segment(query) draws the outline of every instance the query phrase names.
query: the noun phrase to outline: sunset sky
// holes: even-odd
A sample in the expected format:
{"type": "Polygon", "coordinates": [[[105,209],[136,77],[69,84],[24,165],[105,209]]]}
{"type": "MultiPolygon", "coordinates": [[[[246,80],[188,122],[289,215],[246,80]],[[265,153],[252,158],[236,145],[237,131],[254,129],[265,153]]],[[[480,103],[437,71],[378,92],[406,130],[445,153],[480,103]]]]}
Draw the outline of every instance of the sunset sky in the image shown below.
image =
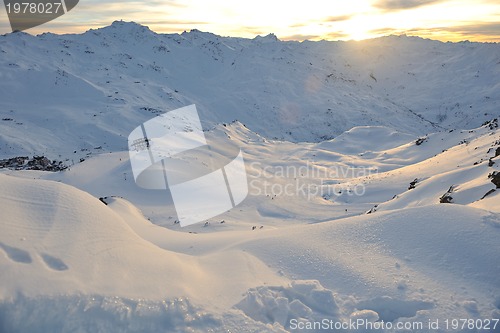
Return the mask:
{"type": "MultiPolygon", "coordinates": [[[[115,20],[133,21],[149,27],[159,33],[171,33],[194,29],[211,32],[225,36],[253,37],[273,33],[283,40],[321,40],[358,40],[393,34],[402,34],[413,35],[445,41],[458,41],[462,40],[500,42],[500,0],[335,0],[281,1],[259,0],[248,1],[206,0],[152,0],[148,1],[114,0],[80,0],[79,4],[67,14],[53,21],[26,31],[32,34],[38,34],[43,32],[64,33],[76,33],[108,25],[115,20]]],[[[0,8],[0,33],[7,33],[11,31],[4,5],[0,8]]]]}

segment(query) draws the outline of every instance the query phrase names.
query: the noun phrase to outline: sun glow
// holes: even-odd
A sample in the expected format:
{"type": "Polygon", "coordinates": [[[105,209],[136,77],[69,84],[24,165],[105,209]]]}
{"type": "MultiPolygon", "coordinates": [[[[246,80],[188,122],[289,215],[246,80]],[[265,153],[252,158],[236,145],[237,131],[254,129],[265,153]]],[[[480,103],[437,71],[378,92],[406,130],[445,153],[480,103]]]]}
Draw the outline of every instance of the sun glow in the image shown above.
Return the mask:
{"type": "MultiPolygon", "coordinates": [[[[224,36],[236,36],[252,38],[259,34],[275,33],[280,39],[287,40],[351,40],[359,40],[392,34],[405,34],[454,41],[467,39],[475,41],[500,41],[500,2],[492,0],[431,0],[427,1],[407,0],[353,0],[348,2],[339,0],[310,0],[303,3],[260,0],[251,1],[193,0],[186,1],[164,0],[149,2],[106,0],[87,0],[66,15],[28,31],[33,34],[49,31],[57,33],[80,32],[93,28],[108,25],[115,20],[133,21],[148,26],[153,30],[160,33],[171,33],[194,29],[212,32],[224,36]]],[[[10,30],[4,7],[0,5],[0,33],[6,33],[10,30]]]]}

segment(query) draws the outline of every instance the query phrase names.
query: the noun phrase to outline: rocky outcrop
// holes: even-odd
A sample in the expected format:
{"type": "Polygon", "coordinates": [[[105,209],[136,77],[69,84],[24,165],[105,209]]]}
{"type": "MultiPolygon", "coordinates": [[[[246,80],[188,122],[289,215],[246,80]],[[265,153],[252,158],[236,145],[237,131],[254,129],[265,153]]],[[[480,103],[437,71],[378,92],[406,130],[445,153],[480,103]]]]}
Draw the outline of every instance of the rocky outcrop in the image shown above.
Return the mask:
{"type": "Polygon", "coordinates": [[[57,160],[50,161],[47,157],[43,156],[34,156],[30,159],[29,157],[18,156],[13,158],[5,159],[0,160],[0,168],[6,168],[16,170],[33,170],[52,171],[54,172],[63,170],[67,168],[61,161],[55,161],[57,160]]]}

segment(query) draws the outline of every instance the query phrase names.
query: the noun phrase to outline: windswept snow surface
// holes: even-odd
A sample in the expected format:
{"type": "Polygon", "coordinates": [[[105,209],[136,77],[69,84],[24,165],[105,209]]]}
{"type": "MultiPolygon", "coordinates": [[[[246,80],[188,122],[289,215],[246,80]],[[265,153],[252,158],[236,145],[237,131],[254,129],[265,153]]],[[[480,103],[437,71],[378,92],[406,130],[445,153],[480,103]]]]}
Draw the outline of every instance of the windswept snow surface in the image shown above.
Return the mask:
{"type": "Polygon", "coordinates": [[[499,332],[500,306],[500,190],[492,180],[500,170],[500,133],[497,120],[481,125],[499,115],[499,44],[447,43],[395,36],[362,42],[281,42],[271,35],[251,40],[221,37],[197,31],[175,35],[160,35],[133,23],[115,22],[109,27],[77,35],[44,35],[35,37],[22,33],[0,36],[1,100],[0,142],[0,158],[40,154],[64,161],[70,168],[60,172],[0,169],[0,332],[310,332],[333,331],[342,324],[345,332],[499,332]],[[244,151],[250,195],[230,212],[181,229],[168,191],[140,189],[134,182],[126,142],[130,131],[153,116],[195,102],[205,120],[205,135],[214,138],[212,151],[225,152],[224,140],[244,151]],[[490,323],[488,329],[452,328],[452,319],[472,319],[476,325],[490,323]]]}

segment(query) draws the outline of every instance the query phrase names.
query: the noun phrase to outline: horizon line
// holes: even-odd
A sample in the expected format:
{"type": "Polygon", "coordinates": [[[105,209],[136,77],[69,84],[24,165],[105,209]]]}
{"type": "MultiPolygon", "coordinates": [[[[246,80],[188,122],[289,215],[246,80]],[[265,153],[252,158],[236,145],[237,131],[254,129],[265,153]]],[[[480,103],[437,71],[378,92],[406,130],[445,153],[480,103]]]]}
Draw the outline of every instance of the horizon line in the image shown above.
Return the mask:
{"type": "MultiPolygon", "coordinates": [[[[148,29],[153,33],[160,35],[181,35],[184,33],[198,32],[212,34],[221,38],[240,38],[250,40],[258,38],[264,38],[268,36],[274,36],[278,41],[285,42],[320,42],[324,41],[331,42],[360,42],[373,40],[390,37],[397,37],[418,38],[424,40],[435,41],[443,43],[452,43],[456,44],[461,43],[500,44],[500,40],[496,41],[479,41],[467,39],[461,40],[449,40],[429,37],[416,34],[408,34],[408,32],[394,33],[376,36],[360,39],[329,39],[318,36],[312,38],[295,38],[299,36],[290,36],[278,37],[274,32],[262,33],[258,33],[252,37],[231,35],[224,35],[197,28],[185,29],[182,31],[170,31],[166,32],[153,30],[150,26],[134,21],[128,21],[122,19],[118,20],[115,20],[108,24],[100,25],[97,27],[89,27],[85,30],[79,29],[77,31],[65,32],[56,32],[46,31],[35,33],[31,33],[28,31],[22,31],[16,30],[2,34],[0,36],[5,36],[13,34],[22,33],[35,37],[50,34],[59,36],[70,35],[82,35],[88,32],[107,28],[112,26],[117,23],[134,24],[148,29]]],[[[27,30],[34,30],[33,28],[27,30]]],[[[310,36],[303,36],[306,37],[312,37],[310,36]]]]}

